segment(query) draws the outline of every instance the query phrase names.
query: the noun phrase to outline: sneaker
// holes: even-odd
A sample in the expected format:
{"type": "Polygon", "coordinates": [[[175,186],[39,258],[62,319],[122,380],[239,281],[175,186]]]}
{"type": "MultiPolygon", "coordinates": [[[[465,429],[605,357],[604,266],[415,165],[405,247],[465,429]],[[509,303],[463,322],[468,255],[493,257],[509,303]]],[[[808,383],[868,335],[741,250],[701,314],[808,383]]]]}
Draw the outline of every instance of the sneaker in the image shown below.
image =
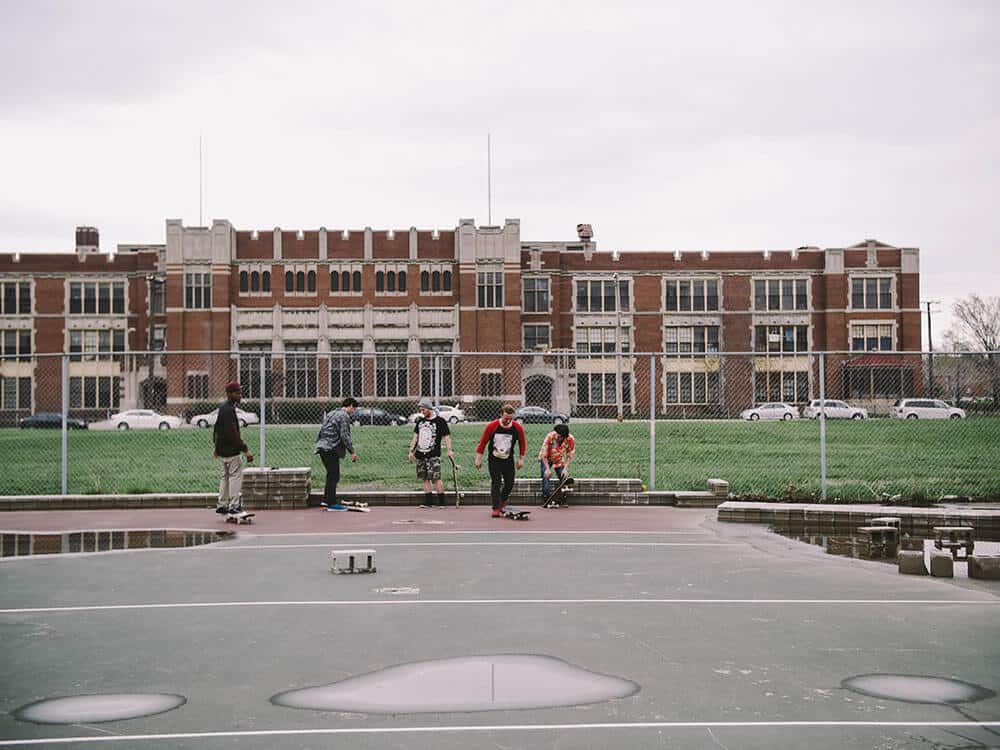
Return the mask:
{"type": "Polygon", "coordinates": [[[503,514],[501,509],[494,508],[492,511],[492,517],[497,518],[502,517],[503,514]]]}
{"type": "Polygon", "coordinates": [[[329,505],[326,507],[326,511],[331,512],[335,512],[346,511],[347,509],[345,505],[338,503],[333,505],[329,505]]]}
{"type": "Polygon", "coordinates": [[[228,514],[228,508],[224,506],[217,506],[215,512],[218,514],[228,514]]]}

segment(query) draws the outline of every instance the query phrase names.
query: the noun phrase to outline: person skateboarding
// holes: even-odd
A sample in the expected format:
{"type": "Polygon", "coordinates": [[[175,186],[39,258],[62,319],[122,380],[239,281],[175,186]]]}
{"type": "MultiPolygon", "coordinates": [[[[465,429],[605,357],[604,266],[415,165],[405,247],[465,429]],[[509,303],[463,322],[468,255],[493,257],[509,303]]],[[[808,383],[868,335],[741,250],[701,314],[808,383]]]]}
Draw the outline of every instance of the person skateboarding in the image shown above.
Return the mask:
{"type": "Polygon", "coordinates": [[[554,473],[559,481],[560,485],[567,480],[570,463],[574,457],[576,444],[574,438],[570,433],[568,426],[564,424],[557,424],[552,431],[544,438],[539,455],[541,478],[543,506],[548,506],[551,492],[551,478],[554,473]]]}
{"type": "Polygon", "coordinates": [[[241,401],[241,386],[237,381],[231,381],[225,387],[226,400],[220,405],[213,431],[213,457],[220,460],[222,469],[216,512],[220,514],[237,514],[243,512],[241,489],[242,484],[243,464],[240,454],[244,454],[248,463],[253,462],[253,455],[241,437],[239,420],[236,411],[236,405],[241,401]]]}
{"type": "Polygon", "coordinates": [[[518,457],[515,464],[518,469],[523,467],[526,444],[524,431],[521,425],[514,420],[514,407],[509,403],[502,406],[499,418],[488,423],[484,429],[476,451],[475,465],[477,469],[481,468],[484,451],[489,450],[488,465],[491,481],[492,517],[503,517],[503,510],[512,491],[515,474],[514,444],[517,443],[518,457]]]}
{"type": "Polygon", "coordinates": [[[332,410],[325,415],[317,439],[315,451],[320,457],[326,471],[323,503],[328,511],[345,510],[345,506],[337,504],[337,487],[340,476],[340,459],[350,455],[352,463],[358,460],[351,438],[351,418],[358,404],[354,397],[348,397],[343,400],[341,409],[332,410]]]}
{"type": "Polygon", "coordinates": [[[441,478],[441,444],[444,442],[449,458],[454,460],[454,453],[452,449],[450,431],[447,421],[435,412],[431,401],[425,398],[420,401],[418,407],[420,413],[415,422],[414,431],[408,453],[408,462],[412,464],[416,460],[416,477],[422,480],[424,493],[424,507],[445,507],[443,482],[441,478]]]}

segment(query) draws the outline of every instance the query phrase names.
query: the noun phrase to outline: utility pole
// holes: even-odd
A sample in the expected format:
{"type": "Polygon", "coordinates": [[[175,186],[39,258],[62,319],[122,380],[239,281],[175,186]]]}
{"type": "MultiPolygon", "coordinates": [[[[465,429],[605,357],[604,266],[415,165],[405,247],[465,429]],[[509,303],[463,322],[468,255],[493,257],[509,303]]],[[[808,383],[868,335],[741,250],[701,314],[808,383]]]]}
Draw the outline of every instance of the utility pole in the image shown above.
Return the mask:
{"type": "Polygon", "coordinates": [[[929,359],[929,394],[932,399],[935,395],[934,372],[934,356],[932,338],[932,324],[931,315],[932,311],[931,306],[939,303],[939,301],[933,300],[926,300],[922,303],[926,305],[928,341],[929,359]]]}

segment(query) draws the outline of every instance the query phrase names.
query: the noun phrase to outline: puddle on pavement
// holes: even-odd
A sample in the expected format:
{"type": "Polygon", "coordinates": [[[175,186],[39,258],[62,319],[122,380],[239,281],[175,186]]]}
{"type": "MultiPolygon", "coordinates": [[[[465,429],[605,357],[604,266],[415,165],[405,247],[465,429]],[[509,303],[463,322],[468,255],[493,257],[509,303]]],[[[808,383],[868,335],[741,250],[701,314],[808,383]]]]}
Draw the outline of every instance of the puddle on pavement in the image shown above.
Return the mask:
{"type": "Polygon", "coordinates": [[[872,697],[916,703],[953,705],[978,701],[994,697],[997,693],[981,686],[955,679],[931,676],[892,674],[867,674],[848,678],[842,681],[841,686],[853,692],[872,697]]]}
{"type": "Polygon", "coordinates": [[[417,587],[381,587],[371,590],[375,593],[398,595],[416,595],[420,593],[420,589],[417,587]]]}
{"type": "Polygon", "coordinates": [[[0,532],[0,554],[4,557],[57,554],[151,548],[166,548],[198,546],[232,538],[235,532],[228,531],[161,529],[157,530],[134,530],[121,530],[50,532],[0,532]]]}
{"type": "Polygon", "coordinates": [[[399,665],[324,685],[283,692],[270,698],[275,705],[300,709],[381,714],[396,714],[442,712],[463,712],[563,707],[595,703],[628,697],[640,691],[640,685],[627,679],[593,672],[554,657],[535,655],[500,654],[430,660],[399,665]]]}
{"type": "Polygon", "coordinates": [[[394,520],[390,523],[397,525],[454,525],[453,521],[422,519],[400,519],[398,520],[394,520]]]}
{"type": "Polygon", "coordinates": [[[173,694],[157,694],[123,693],[72,696],[40,700],[17,709],[13,715],[18,720],[42,724],[70,724],[107,722],[138,718],[166,712],[184,705],[187,698],[173,694]]]}

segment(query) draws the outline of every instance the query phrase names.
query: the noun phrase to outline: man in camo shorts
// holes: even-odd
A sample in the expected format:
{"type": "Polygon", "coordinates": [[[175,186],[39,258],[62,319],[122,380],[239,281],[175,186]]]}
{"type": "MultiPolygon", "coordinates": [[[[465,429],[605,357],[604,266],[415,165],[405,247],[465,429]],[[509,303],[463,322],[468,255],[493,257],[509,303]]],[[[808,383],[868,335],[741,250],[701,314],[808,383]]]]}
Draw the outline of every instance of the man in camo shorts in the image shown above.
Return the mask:
{"type": "Polygon", "coordinates": [[[443,440],[449,457],[454,458],[448,422],[434,412],[430,399],[422,399],[419,404],[420,415],[416,419],[414,433],[408,453],[408,462],[413,463],[416,458],[416,478],[423,480],[424,500],[422,507],[445,507],[444,489],[441,477],[441,445],[443,440]]]}

